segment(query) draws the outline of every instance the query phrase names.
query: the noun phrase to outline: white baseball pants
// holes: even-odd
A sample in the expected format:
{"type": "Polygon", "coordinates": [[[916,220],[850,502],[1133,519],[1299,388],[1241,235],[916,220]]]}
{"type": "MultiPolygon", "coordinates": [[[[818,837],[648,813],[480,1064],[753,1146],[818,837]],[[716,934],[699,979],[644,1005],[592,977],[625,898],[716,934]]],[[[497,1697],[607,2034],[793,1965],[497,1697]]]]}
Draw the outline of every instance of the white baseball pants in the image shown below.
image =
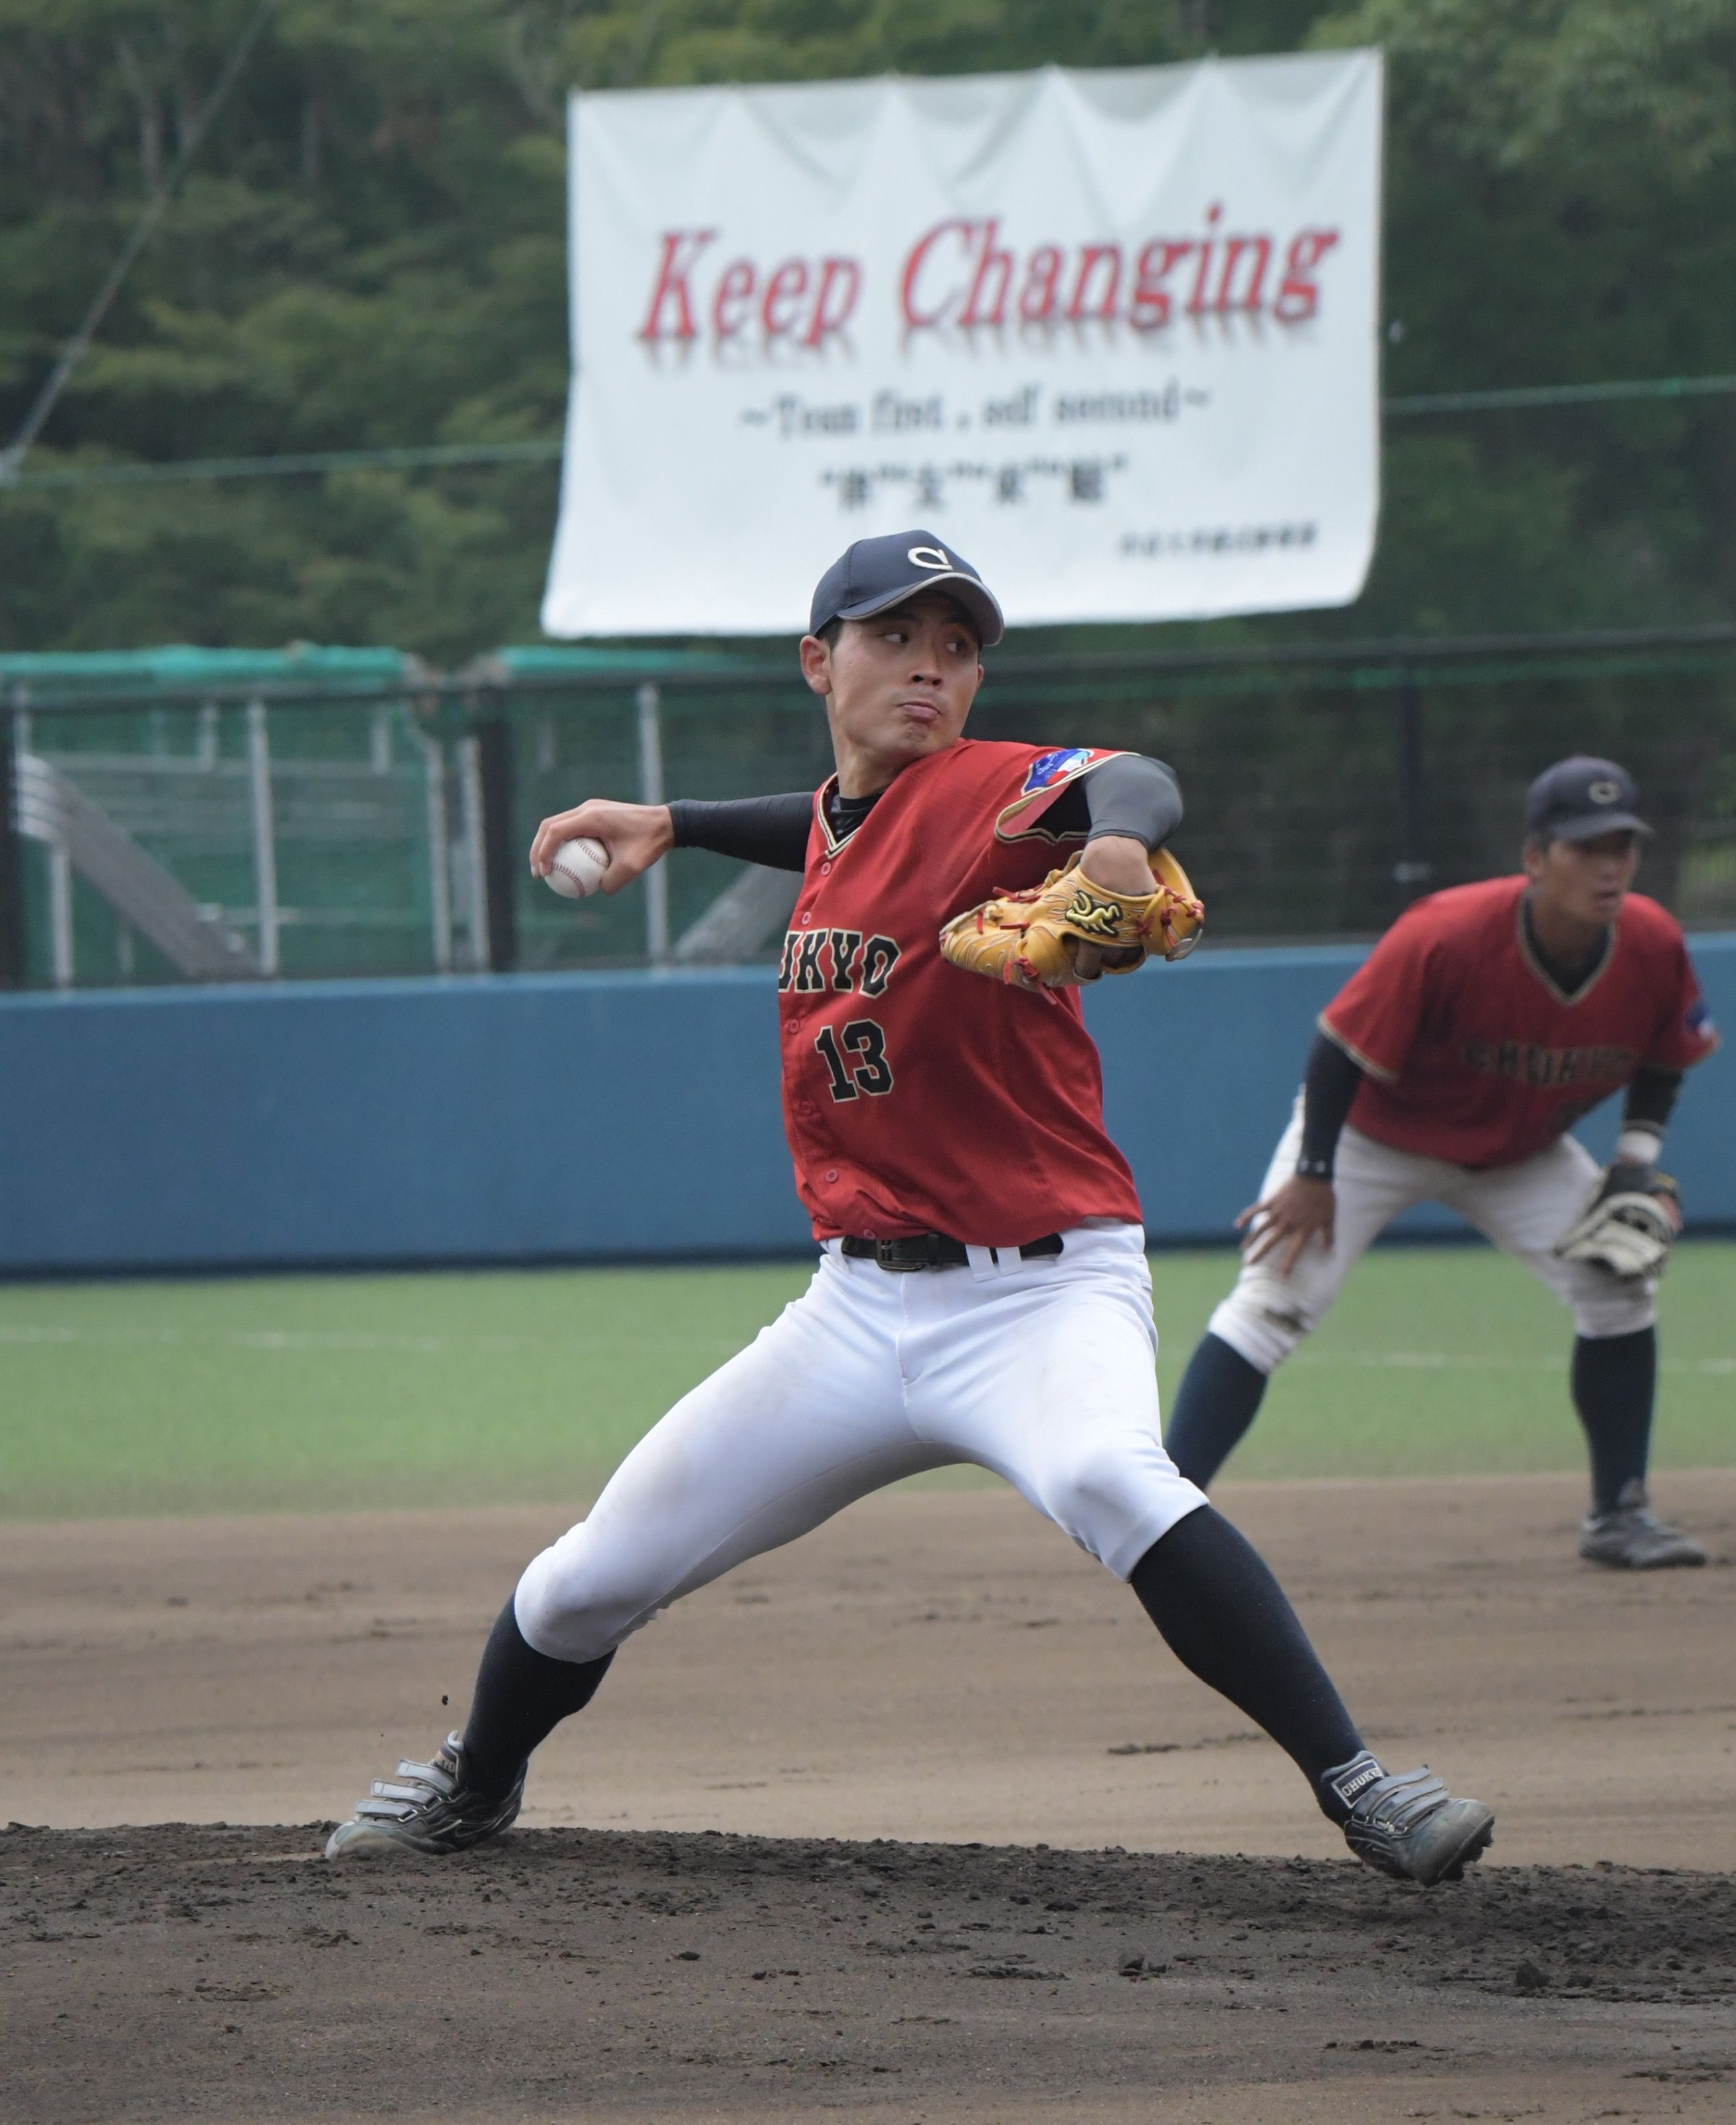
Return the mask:
{"type": "MultiPolygon", "coordinates": [[[[1347,1125],[1335,1157],[1335,1239],[1329,1252],[1310,1242],[1287,1279],[1280,1275],[1271,1256],[1242,1268],[1236,1287],[1210,1317],[1210,1331],[1262,1372],[1271,1373],[1323,1320],[1350,1270],[1379,1233],[1405,1209],[1430,1199],[1455,1209],[1493,1243],[1526,1267],[1571,1309],[1578,1335],[1593,1339],[1625,1335],[1653,1324],[1655,1280],[1623,1281],[1591,1265],[1562,1260],[1553,1248],[1597,1192],[1601,1169],[1577,1139],[1566,1135],[1531,1160],[1479,1171],[1390,1147],[1347,1125]]],[[[1301,1143],[1302,1101],[1299,1095],[1292,1119],[1279,1143],[1257,1199],[1265,1200],[1293,1173],[1301,1143]]]]}
{"type": "Polygon", "coordinates": [[[514,1610],[526,1641],[545,1655],[579,1663],[597,1659],[670,1604],[755,1555],[790,1542],[861,1496],[918,1471],[970,1462],[1005,1477],[1030,1503],[1125,1580],[1154,1542],[1205,1498],[1175,1469],[1161,1442],[1150,1279],[1139,1226],[1069,1229],[1060,1256],[1029,1260],[973,1247],[969,1266],[893,1274],[828,1246],[809,1289],[748,1346],[682,1399],[628,1454],[586,1518],[531,1562],[517,1587],[514,1610]]]}

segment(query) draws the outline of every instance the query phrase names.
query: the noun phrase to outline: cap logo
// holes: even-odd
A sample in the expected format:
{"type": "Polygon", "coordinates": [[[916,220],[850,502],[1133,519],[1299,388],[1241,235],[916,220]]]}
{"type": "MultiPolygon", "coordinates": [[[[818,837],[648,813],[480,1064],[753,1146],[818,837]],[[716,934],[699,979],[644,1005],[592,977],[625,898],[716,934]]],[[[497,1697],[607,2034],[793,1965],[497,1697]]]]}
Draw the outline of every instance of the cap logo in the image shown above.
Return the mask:
{"type": "Polygon", "coordinates": [[[1593,803],[1606,804],[1617,801],[1620,794],[1619,785],[1611,780],[1604,778],[1587,785],[1587,794],[1593,803]]]}
{"type": "Polygon", "coordinates": [[[944,551],[937,547],[917,546],[908,549],[907,558],[913,565],[929,569],[951,571],[955,565],[944,551]]]}

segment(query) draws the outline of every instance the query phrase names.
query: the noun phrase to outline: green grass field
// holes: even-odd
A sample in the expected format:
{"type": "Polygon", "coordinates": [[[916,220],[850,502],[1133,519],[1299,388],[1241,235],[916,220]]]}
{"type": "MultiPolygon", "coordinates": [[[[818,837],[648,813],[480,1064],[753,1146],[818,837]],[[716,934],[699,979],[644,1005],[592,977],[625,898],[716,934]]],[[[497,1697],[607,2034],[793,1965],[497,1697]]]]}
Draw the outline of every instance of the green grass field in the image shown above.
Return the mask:
{"type": "MultiPolygon", "coordinates": [[[[0,1288],[0,1515],[14,1518],[569,1500],[585,1495],[673,1398],[743,1343],[807,1280],[804,1265],[309,1277],[0,1288]]],[[[1233,1472],[1252,1477],[1575,1469],[1582,1454],[1565,1388],[1568,1318],[1522,1272],[1487,1249],[1378,1250],[1360,1267],[1326,1326],[1281,1373],[1233,1472]]],[[[1663,1372],[1655,1459],[1660,1467],[1736,1462],[1736,1245],[1706,1242],[1681,1250],[1663,1295],[1663,1372]]],[[[1153,1256],[1166,1397],[1234,1265],[1226,1251],[1153,1256]]]]}

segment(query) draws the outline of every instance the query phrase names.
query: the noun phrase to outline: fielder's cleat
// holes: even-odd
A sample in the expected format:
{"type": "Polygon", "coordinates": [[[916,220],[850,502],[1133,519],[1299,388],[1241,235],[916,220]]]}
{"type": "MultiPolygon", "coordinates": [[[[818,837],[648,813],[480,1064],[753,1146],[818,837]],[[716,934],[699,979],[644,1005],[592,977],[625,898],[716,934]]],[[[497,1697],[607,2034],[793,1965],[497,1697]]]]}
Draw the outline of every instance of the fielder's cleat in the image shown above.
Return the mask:
{"type": "Polygon", "coordinates": [[[1461,1878],[1465,1867],[1478,1859],[1493,1843],[1493,1812],[1476,1800],[1452,1798],[1443,1782],[1424,1768],[1390,1775],[1366,1752],[1349,1765],[1326,1774],[1324,1782],[1351,1810],[1343,1828],[1347,1842],[1356,1856],[1376,1870],[1427,1887],[1461,1878]]]}
{"type": "Polygon", "coordinates": [[[370,1796],[358,1802],[353,1818],[336,1828],[324,1848],[326,1859],[393,1856],[407,1851],[440,1855],[466,1849],[499,1834],[512,1824],[521,1805],[527,1765],[504,1798],[489,1798],[465,1787],[462,1744],[455,1732],[428,1764],[401,1760],[394,1779],[372,1781],[370,1796]]]}
{"type": "Polygon", "coordinates": [[[1647,1493],[1636,1478],[1625,1485],[1615,1510],[1589,1515],[1583,1523],[1578,1547],[1580,1557],[1614,1569],[1646,1570],[1703,1566],[1707,1561],[1705,1549],[1684,1533],[1659,1520],[1648,1509],[1647,1493]]]}

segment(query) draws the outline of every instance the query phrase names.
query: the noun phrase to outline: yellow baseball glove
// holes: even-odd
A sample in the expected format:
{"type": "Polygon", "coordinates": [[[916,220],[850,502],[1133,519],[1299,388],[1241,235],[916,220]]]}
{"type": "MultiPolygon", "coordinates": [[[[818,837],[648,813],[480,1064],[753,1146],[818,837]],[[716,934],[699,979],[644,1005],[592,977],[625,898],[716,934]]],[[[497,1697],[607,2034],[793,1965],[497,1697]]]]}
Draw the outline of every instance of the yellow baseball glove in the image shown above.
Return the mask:
{"type": "Polygon", "coordinates": [[[1192,950],[1203,931],[1204,910],[1182,867],[1165,848],[1150,856],[1154,889],[1149,896],[1123,894],[1100,886],[1079,874],[1076,855],[1065,869],[1052,872],[1040,888],[1002,894],[954,918],[940,932],[942,954],[952,964],[1027,990],[1064,987],[1097,978],[1099,973],[1130,973],[1153,950],[1174,961],[1192,950]],[[1102,958],[1082,969],[1076,959],[1080,945],[1094,946],[1102,958]]]}

